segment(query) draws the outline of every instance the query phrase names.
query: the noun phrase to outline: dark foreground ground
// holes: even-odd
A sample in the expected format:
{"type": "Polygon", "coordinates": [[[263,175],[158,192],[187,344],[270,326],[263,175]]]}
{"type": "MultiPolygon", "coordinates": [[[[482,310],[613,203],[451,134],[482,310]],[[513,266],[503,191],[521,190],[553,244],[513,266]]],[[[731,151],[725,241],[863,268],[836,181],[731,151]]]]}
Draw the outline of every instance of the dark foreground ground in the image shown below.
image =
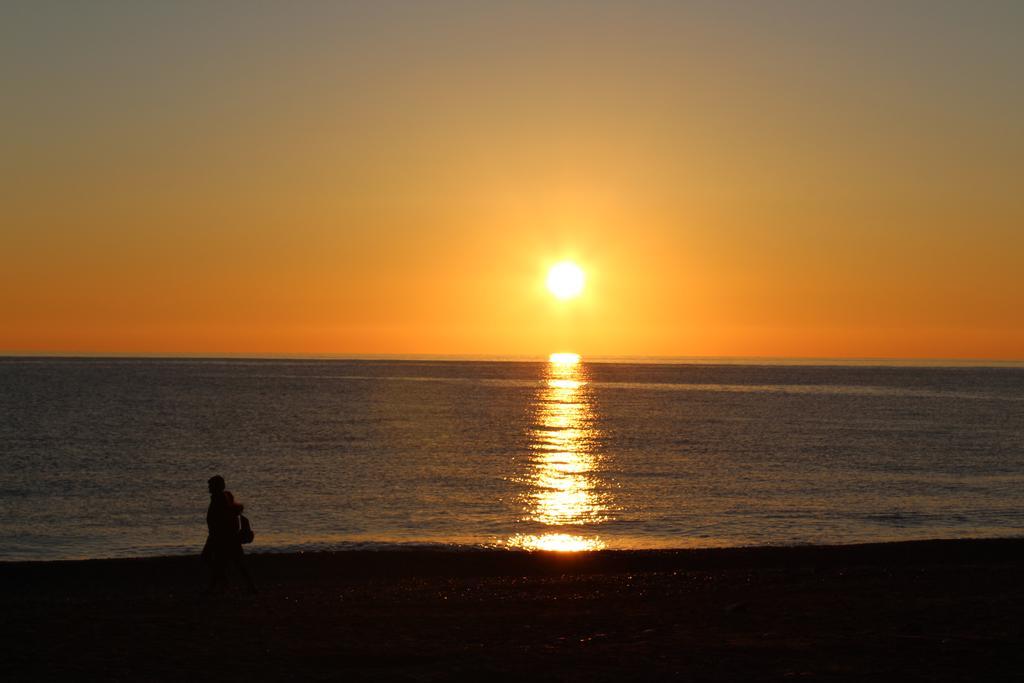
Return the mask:
{"type": "Polygon", "coordinates": [[[0,679],[261,680],[560,680],[612,681],[649,680],[1024,680],[1024,594],[1022,590],[1023,540],[944,541],[857,546],[571,554],[391,552],[364,552],[251,556],[248,563],[262,590],[253,597],[236,588],[224,596],[203,596],[204,571],[197,558],[0,564],[0,679]]]}

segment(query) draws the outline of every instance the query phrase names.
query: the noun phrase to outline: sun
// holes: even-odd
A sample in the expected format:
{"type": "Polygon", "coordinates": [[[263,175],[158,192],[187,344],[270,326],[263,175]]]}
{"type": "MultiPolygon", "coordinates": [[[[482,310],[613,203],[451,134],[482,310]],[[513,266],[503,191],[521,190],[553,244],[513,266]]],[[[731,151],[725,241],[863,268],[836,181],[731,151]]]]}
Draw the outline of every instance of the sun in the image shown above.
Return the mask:
{"type": "Polygon", "coordinates": [[[548,288],[555,297],[561,300],[571,299],[580,295],[584,287],[585,279],[584,273],[580,267],[571,261],[563,261],[552,266],[548,273],[546,283],[548,288]]]}

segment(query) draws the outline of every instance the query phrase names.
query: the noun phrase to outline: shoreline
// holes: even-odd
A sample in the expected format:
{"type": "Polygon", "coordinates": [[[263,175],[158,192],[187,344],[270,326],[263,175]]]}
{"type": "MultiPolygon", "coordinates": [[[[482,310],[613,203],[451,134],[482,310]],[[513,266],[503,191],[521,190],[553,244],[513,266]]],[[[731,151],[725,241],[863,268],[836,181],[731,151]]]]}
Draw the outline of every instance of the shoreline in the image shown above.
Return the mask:
{"type": "MultiPolygon", "coordinates": [[[[825,559],[829,556],[855,557],[862,555],[897,556],[904,553],[898,549],[914,548],[916,552],[938,552],[940,548],[957,552],[971,545],[974,549],[994,550],[1002,545],[1021,543],[1024,550],[1024,535],[1007,536],[915,539],[826,544],[812,543],[780,545],[632,548],[608,548],[576,551],[540,550],[480,545],[397,543],[364,544],[360,547],[315,549],[260,549],[258,543],[244,548],[246,558],[323,558],[336,555],[349,558],[370,557],[414,558],[418,561],[456,556],[487,558],[482,564],[500,562],[502,558],[543,557],[564,557],[568,566],[611,566],[623,562],[636,562],[653,566],[662,563],[678,561],[705,563],[723,562],[725,557],[734,556],[737,561],[749,562],[753,560],[768,562],[782,554],[788,558],[825,559]]],[[[6,568],[63,564],[179,561],[197,557],[203,545],[197,544],[194,552],[176,552],[172,554],[81,558],[37,559],[0,559],[0,573],[6,568]]]]}
{"type": "MultiPolygon", "coordinates": [[[[379,547],[305,550],[253,550],[243,545],[247,561],[278,563],[300,558],[309,562],[330,562],[333,558],[344,559],[356,566],[384,568],[394,562],[412,575],[442,565],[446,566],[455,558],[466,564],[467,569],[489,567],[496,570],[528,567],[535,564],[539,567],[555,566],[585,572],[632,568],[650,571],[662,567],[717,568],[741,564],[745,566],[768,566],[777,562],[901,561],[947,558],[961,559],[962,554],[1000,556],[1011,547],[1018,547],[1024,553],[1024,535],[994,537],[942,538],[851,543],[620,549],[567,551],[454,545],[383,544],[379,547]]],[[[179,562],[197,559],[202,545],[197,545],[194,553],[123,557],[23,560],[0,560],[0,578],[7,569],[54,566],[179,562]]]]}
{"type": "Polygon", "coordinates": [[[6,643],[0,673],[7,681],[52,678],[127,680],[240,679],[459,680],[763,680],[1003,680],[1024,672],[1024,538],[919,541],[853,545],[579,552],[377,550],[247,555],[247,563],[261,589],[258,595],[243,593],[237,580],[225,595],[204,596],[204,569],[196,556],[126,559],[0,563],[0,637],[6,643]]]}

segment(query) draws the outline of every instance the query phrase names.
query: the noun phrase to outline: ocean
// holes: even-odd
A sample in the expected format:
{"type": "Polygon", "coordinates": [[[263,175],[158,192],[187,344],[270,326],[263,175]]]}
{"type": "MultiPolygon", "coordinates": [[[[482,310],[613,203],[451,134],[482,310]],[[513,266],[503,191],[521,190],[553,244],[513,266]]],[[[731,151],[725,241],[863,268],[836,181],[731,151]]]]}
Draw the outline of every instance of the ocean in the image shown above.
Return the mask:
{"type": "Polygon", "coordinates": [[[257,535],[252,552],[411,547],[581,550],[844,543],[940,538],[1020,536],[1024,531],[1024,367],[738,362],[561,362],[394,360],[39,358],[0,358],[0,560],[43,560],[197,554],[205,540],[206,479],[220,473],[245,509],[257,535]]]}

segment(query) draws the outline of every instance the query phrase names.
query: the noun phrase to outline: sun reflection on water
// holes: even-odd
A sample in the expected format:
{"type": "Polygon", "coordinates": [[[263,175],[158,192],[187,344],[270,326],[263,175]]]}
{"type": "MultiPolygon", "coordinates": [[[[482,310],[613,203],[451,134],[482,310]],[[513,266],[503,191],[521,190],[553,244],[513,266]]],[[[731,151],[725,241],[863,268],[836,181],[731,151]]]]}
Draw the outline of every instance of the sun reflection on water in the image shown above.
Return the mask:
{"type": "Polygon", "coordinates": [[[541,535],[516,535],[509,539],[508,544],[515,547],[527,550],[535,550],[569,552],[573,552],[604,549],[605,545],[599,538],[557,533],[549,533],[541,535]]]}
{"type": "MultiPolygon", "coordinates": [[[[598,435],[594,422],[594,414],[587,388],[586,373],[576,354],[552,354],[535,405],[534,423],[530,436],[530,468],[524,480],[529,489],[525,499],[525,521],[539,523],[548,527],[569,527],[601,523],[609,518],[609,501],[596,470],[599,458],[593,449],[598,435]]],[[[532,550],[580,551],[604,548],[604,544],[599,538],[580,535],[559,530],[541,534],[519,534],[506,541],[509,546],[532,550]]]]}

